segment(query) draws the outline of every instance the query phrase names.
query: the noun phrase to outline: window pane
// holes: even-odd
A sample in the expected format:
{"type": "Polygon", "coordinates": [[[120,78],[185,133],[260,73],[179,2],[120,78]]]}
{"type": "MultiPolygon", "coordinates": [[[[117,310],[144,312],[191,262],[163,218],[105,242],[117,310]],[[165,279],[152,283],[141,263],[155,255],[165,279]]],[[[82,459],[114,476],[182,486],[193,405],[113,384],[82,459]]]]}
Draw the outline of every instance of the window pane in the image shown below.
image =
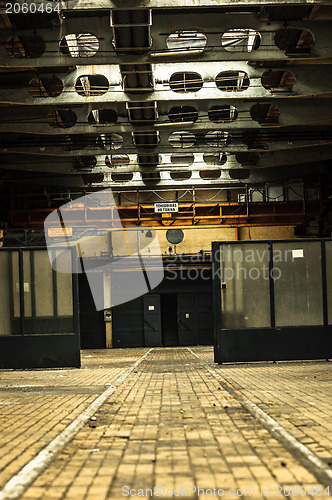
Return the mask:
{"type": "Polygon", "coordinates": [[[221,245],[221,281],[227,283],[227,288],[221,290],[222,302],[222,328],[228,329],[262,327],[270,327],[270,305],[269,282],[268,247],[267,243],[258,243],[254,244],[221,245]]]}
{"type": "MultiPolygon", "coordinates": [[[[72,285],[72,275],[70,272],[65,273],[58,272],[56,273],[57,287],[57,301],[58,317],[73,316],[73,308],[72,285]]],[[[72,265],[71,260],[72,256],[70,252],[65,252],[57,251],[57,262],[60,268],[69,271],[72,269],[72,265]]]]}
{"type": "Polygon", "coordinates": [[[276,326],[323,325],[322,273],[321,264],[321,246],[320,242],[301,242],[282,242],[273,244],[273,253],[275,284],[275,310],[276,326]]]}
{"type": "Polygon", "coordinates": [[[0,291],[0,315],[1,319],[0,326],[0,335],[11,335],[11,318],[10,289],[10,255],[8,251],[4,251],[0,253],[0,280],[1,284],[0,291]]]}
{"type": "Polygon", "coordinates": [[[326,244],[326,266],[327,288],[327,293],[328,313],[328,324],[332,324],[332,241],[327,241],[326,244]]]}
{"type": "Polygon", "coordinates": [[[34,272],[35,306],[36,312],[35,310],[36,317],[51,317],[54,315],[53,294],[53,289],[52,268],[51,268],[47,251],[33,251],[34,265],[34,272]]]}

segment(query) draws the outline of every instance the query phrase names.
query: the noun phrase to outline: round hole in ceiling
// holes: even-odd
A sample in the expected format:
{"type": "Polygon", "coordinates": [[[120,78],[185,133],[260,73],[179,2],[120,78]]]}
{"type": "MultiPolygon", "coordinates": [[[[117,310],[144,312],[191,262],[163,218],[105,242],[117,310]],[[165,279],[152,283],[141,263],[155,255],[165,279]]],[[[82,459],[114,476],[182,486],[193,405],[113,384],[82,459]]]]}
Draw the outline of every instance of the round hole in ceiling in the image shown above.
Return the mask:
{"type": "Polygon", "coordinates": [[[237,162],[240,163],[244,166],[253,166],[257,164],[260,158],[260,154],[257,152],[237,152],[235,156],[237,162]]]}
{"type": "Polygon", "coordinates": [[[238,180],[244,180],[249,178],[251,174],[251,173],[250,169],[245,169],[247,168],[239,169],[231,169],[229,170],[229,174],[230,178],[238,180]]]}
{"type": "Polygon", "coordinates": [[[184,105],[185,106],[176,106],[172,107],[168,114],[168,116],[171,122],[196,122],[198,118],[198,113],[196,109],[192,106],[188,106],[184,105]]]}
{"type": "Polygon", "coordinates": [[[272,125],[277,124],[279,121],[280,113],[279,109],[275,104],[269,103],[257,103],[251,107],[250,111],[250,115],[253,120],[261,124],[272,125]]]}
{"type": "Polygon", "coordinates": [[[6,43],[6,50],[9,56],[22,59],[25,58],[37,58],[41,57],[44,53],[46,49],[46,45],[44,40],[42,37],[35,35],[14,35],[8,39],[6,43]]]}
{"type": "Polygon", "coordinates": [[[251,29],[230,29],[223,34],[221,38],[221,42],[222,46],[226,51],[233,52],[247,52],[249,53],[259,48],[261,42],[261,38],[260,33],[256,31],[251,29]]]}
{"type": "Polygon", "coordinates": [[[169,137],[169,142],[173,147],[182,148],[186,148],[194,146],[196,142],[196,139],[194,134],[190,132],[186,131],[177,131],[172,133],[169,137]]]}
{"type": "Polygon", "coordinates": [[[123,144],[123,139],[122,135],[114,133],[110,134],[100,134],[98,137],[96,142],[97,146],[105,150],[112,150],[121,148],[123,144]]]}
{"type": "Polygon", "coordinates": [[[221,171],[218,169],[219,170],[213,169],[210,170],[203,170],[199,172],[201,179],[206,180],[212,180],[219,179],[221,174],[221,171]]]}
{"type": "Polygon", "coordinates": [[[181,93],[197,92],[201,89],[203,85],[203,81],[201,75],[195,72],[175,72],[170,78],[169,83],[170,87],[174,92],[181,93]]]}
{"type": "Polygon", "coordinates": [[[194,161],[194,155],[191,153],[173,153],[171,156],[171,163],[174,164],[180,164],[191,165],[194,161]]]}
{"type": "Polygon", "coordinates": [[[204,153],[203,158],[204,162],[208,165],[224,165],[227,161],[227,154],[223,152],[218,152],[220,153],[204,153]]]}
{"type": "Polygon", "coordinates": [[[74,111],[70,109],[58,109],[51,111],[48,115],[48,121],[49,125],[55,128],[70,128],[74,126],[77,122],[77,117],[74,111]]]}
{"type": "Polygon", "coordinates": [[[177,30],[169,35],[166,40],[167,48],[171,51],[182,51],[186,52],[189,50],[203,50],[207,43],[207,39],[206,35],[202,32],[194,30],[177,30]]]}
{"type": "Polygon", "coordinates": [[[192,172],[190,171],[171,171],[170,174],[171,179],[179,181],[189,180],[191,178],[192,174],[192,172]]]}
{"type": "Polygon", "coordinates": [[[287,54],[292,55],[304,55],[309,54],[312,47],[314,46],[315,42],[313,35],[309,31],[299,28],[288,27],[277,31],[274,38],[276,46],[287,54]]]}
{"type": "Polygon", "coordinates": [[[64,150],[69,151],[80,150],[85,148],[89,145],[92,145],[93,140],[92,142],[86,135],[74,134],[76,135],[68,135],[62,138],[61,141],[64,150]]]}
{"type": "Polygon", "coordinates": [[[97,37],[89,33],[82,33],[80,34],[69,34],[63,37],[59,45],[60,51],[65,55],[67,55],[73,58],[84,57],[91,57],[95,55],[99,49],[99,41],[97,37]]]}
{"type": "Polygon", "coordinates": [[[247,129],[242,135],[242,140],[244,144],[249,148],[247,149],[265,149],[269,140],[269,134],[267,131],[258,129],[247,129]]]}
{"type": "Polygon", "coordinates": [[[262,85],[265,89],[273,91],[291,91],[296,81],[294,74],[287,70],[273,70],[269,69],[262,74],[261,81],[262,85]]]}
{"type": "Polygon", "coordinates": [[[113,125],[117,120],[118,116],[116,112],[112,109],[94,109],[89,113],[88,118],[88,122],[92,125],[113,125]]]}
{"type": "Polygon", "coordinates": [[[249,88],[250,82],[249,78],[246,72],[240,71],[225,71],[219,73],[216,78],[216,84],[219,90],[226,92],[244,91],[249,88]]]}
{"type": "Polygon", "coordinates": [[[129,173],[112,173],[111,176],[112,181],[117,182],[127,182],[131,181],[133,177],[133,173],[127,172],[129,173]]]}
{"type": "Polygon", "coordinates": [[[206,144],[212,147],[217,147],[224,146],[228,145],[231,141],[231,137],[229,132],[217,131],[209,131],[205,136],[205,138],[206,144]]]}
{"type": "Polygon", "coordinates": [[[86,171],[90,171],[94,169],[96,167],[97,161],[96,157],[92,156],[77,156],[73,158],[73,167],[78,171],[82,172],[86,171]]]}
{"type": "Polygon", "coordinates": [[[211,121],[215,123],[221,123],[232,122],[236,120],[238,116],[238,112],[235,106],[231,105],[215,105],[210,108],[208,112],[208,116],[211,121]]]}
{"type": "Polygon", "coordinates": [[[104,94],[108,91],[109,87],[109,82],[107,78],[103,75],[81,75],[77,80],[75,85],[75,89],[78,94],[83,97],[100,96],[104,94]]]}
{"type": "Polygon", "coordinates": [[[105,158],[105,164],[109,167],[127,166],[130,162],[130,157],[126,154],[115,154],[113,155],[107,155],[105,158]]]}
{"type": "Polygon", "coordinates": [[[34,78],[29,82],[28,89],[29,92],[32,97],[42,98],[53,97],[58,97],[62,93],[63,89],[63,83],[61,79],[54,75],[52,77],[48,77],[44,76],[34,78]]]}

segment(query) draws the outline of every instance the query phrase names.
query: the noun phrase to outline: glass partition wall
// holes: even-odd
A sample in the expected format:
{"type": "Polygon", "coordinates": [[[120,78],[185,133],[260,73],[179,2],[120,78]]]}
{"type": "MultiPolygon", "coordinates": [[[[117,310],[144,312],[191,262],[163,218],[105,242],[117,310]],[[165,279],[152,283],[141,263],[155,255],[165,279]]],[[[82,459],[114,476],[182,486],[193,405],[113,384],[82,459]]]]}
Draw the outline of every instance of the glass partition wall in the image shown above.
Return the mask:
{"type": "Polygon", "coordinates": [[[332,241],[326,239],[299,240],[220,242],[213,243],[215,335],[215,361],[242,361],[292,359],[312,359],[332,357],[332,291],[332,241]]]}
{"type": "Polygon", "coordinates": [[[0,253],[0,313],[1,317],[0,328],[0,344],[2,352],[0,356],[0,367],[14,367],[17,359],[26,359],[18,367],[45,366],[45,355],[52,366],[58,366],[62,359],[67,367],[69,362],[64,360],[68,357],[69,351],[79,351],[79,342],[77,280],[76,274],[72,274],[76,265],[76,258],[75,251],[62,253],[61,259],[67,259],[66,266],[68,273],[61,273],[54,270],[51,266],[48,253],[53,252],[55,256],[59,249],[32,248],[12,249],[1,248],[0,253]],[[38,360],[32,361],[35,357],[33,350],[40,354],[38,360]],[[13,364],[9,361],[11,357],[15,358],[13,364]],[[9,339],[16,339],[14,343],[9,339]],[[43,358],[43,349],[46,353],[43,358]],[[32,346],[37,343],[37,348],[32,346]]]}

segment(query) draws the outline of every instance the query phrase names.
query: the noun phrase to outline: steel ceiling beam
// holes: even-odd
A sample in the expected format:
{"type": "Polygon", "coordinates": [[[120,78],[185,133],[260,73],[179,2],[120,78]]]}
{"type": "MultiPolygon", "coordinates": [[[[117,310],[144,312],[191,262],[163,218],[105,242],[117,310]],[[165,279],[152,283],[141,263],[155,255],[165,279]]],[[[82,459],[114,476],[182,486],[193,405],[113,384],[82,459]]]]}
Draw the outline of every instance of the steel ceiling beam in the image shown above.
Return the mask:
{"type": "Polygon", "coordinates": [[[258,15],[236,15],[236,27],[233,16],[228,17],[223,14],[205,14],[203,22],[199,9],[196,14],[189,14],[184,17],[182,13],[174,14],[154,14],[151,29],[153,43],[150,52],[135,55],[116,52],[112,40],[112,32],[108,16],[86,18],[64,19],[60,26],[55,26],[51,29],[33,29],[15,30],[15,36],[39,36],[45,41],[45,52],[40,58],[11,57],[11,46],[9,41],[13,35],[13,30],[0,30],[0,67],[43,68],[70,65],[134,64],[166,61],[173,62],[187,60],[203,62],[216,61],[259,61],[270,60],[281,61],[302,60],[332,57],[332,50],[330,42],[330,23],[322,21],[289,21],[286,28],[295,28],[307,30],[313,34],[315,42],[309,54],[287,54],[276,46],[274,38],[276,32],[285,26],[283,21],[261,21],[258,15]],[[201,30],[207,36],[207,45],[202,53],[192,53],[188,50],[183,50],[183,56],[177,52],[173,54],[167,47],[166,42],[168,35],[177,30],[190,30],[199,25],[201,30]],[[250,29],[257,30],[261,36],[260,48],[249,52],[227,51],[221,44],[221,35],[230,29],[250,29]],[[99,48],[95,55],[84,57],[77,57],[79,52],[73,57],[64,54],[60,51],[59,44],[65,35],[90,33],[99,39],[99,48]]]}
{"type": "MultiPolygon", "coordinates": [[[[296,79],[295,84],[292,90],[267,90],[262,86],[261,78],[266,70],[251,67],[242,62],[226,62],[221,65],[215,62],[211,62],[204,65],[198,63],[164,64],[153,65],[155,82],[155,90],[148,93],[145,97],[144,101],[185,101],[207,99],[229,100],[233,98],[252,99],[270,99],[274,97],[283,98],[330,94],[331,90],[330,82],[332,78],[332,66],[315,65],[315,71],[308,71],[308,67],[295,65],[276,69],[280,71],[290,71],[296,79]],[[221,91],[217,86],[215,80],[219,72],[240,71],[246,73],[250,79],[250,85],[245,91],[221,91]],[[180,72],[196,72],[202,76],[203,86],[198,92],[178,92],[170,89],[169,80],[172,74],[180,72]]],[[[121,84],[120,70],[109,66],[86,66],[77,68],[68,75],[55,75],[63,81],[64,91],[57,97],[43,97],[37,98],[29,94],[28,87],[30,77],[36,75],[22,72],[14,75],[2,77],[7,88],[0,90],[0,102],[8,104],[43,105],[76,105],[88,103],[128,102],[141,101],[143,97],[138,93],[124,93],[121,84]],[[80,96],[75,89],[75,85],[81,76],[103,75],[109,80],[110,87],[102,96],[80,96]],[[13,89],[13,85],[17,87],[13,89]]]]}

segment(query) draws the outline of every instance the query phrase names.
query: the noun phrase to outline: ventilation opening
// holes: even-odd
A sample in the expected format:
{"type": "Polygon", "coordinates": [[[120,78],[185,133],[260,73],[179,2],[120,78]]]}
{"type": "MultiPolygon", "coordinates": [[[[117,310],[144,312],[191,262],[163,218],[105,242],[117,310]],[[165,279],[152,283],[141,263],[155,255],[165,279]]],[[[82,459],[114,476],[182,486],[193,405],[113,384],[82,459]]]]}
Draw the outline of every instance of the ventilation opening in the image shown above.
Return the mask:
{"type": "Polygon", "coordinates": [[[37,77],[31,80],[28,86],[28,91],[32,97],[58,97],[62,93],[63,89],[63,84],[61,80],[53,74],[53,77],[37,77]]]}
{"type": "Polygon", "coordinates": [[[300,29],[292,28],[285,28],[277,31],[274,38],[276,46],[283,51],[288,55],[304,55],[309,54],[311,50],[315,43],[313,36],[309,31],[300,29]]]}
{"type": "Polygon", "coordinates": [[[171,155],[171,163],[174,164],[180,164],[191,165],[194,161],[194,155],[189,153],[175,153],[171,155]]]}
{"type": "Polygon", "coordinates": [[[160,163],[160,159],[158,154],[139,154],[138,156],[138,160],[139,166],[144,168],[147,167],[154,167],[154,168],[160,163]]]}
{"type": "Polygon", "coordinates": [[[92,125],[112,125],[116,122],[118,117],[116,112],[114,110],[110,109],[93,109],[88,116],[88,122],[92,125]]]}
{"type": "Polygon", "coordinates": [[[269,103],[264,104],[257,104],[251,107],[250,114],[251,118],[261,124],[277,124],[279,121],[280,111],[276,105],[269,103]]]}
{"type": "Polygon", "coordinates": [[[129,156],[125,154],[117,155],[110,155],[106,156],[105,160],[105,164],[109,167],[127,166],[130,162],[129,156]]]}
{"type": "Polygon", "coordinates": [[[190,171],[179,171],[175,172],[170,172],[170,175],[171,179],[179,181],[189,180],[191,178],[192,174],[192,172],[190,171]]]}
{"type": "Polygon", "coordinates": [[[212,147],[217,147],[224,146],[228,145],[231,141],[231,137],[229,133],[230,132],[216,131],[210,131],[205,135],[206,144],[212,147]]]}
{"type": "Polygon", "coordinates": [[[204,171],[200,171],[199,174],[202,180],[212,180],[219,179],[221,174],[221,171],[219,170],[206,170],[204,171]]]}
{"type": "Polygon", "coordinates": [[[169,35],[166,41],[167,48],[171,51],[182,51],[186,52],[191,50],[195,50],[203,51],[207,43],[207,38],[203,32],[192,30],[194,31],[179,30],[169,35]]]}
{"type": "Polygon", "coordinates": [[[105,94],[109,88],[109,84],[108,80],[105,76],[101,75],[84,75],[79,77],[76,83],[75,88],[76,92],[80,95],[84,97],[99,96],[105,94]]]}
{"type": "Polygon", "coordinates": [[[224,165],[227,161],[227,157],[226,153],[221,152],[219,153],[204,153],[203,158],[204,162],[208,165],[224,165]]]}
{"type": "Polygon", "coordinates": [[[142,179],[143,183],[149,185],[153,185],[159,183],[161,179],[160,175],[161,174],[157,172],[145,173],[146,172],[142,173],[142,179]]]}
{"type": "Polygon", "coordinates": [[[172,75],[169,81],[170,87],[174,92],[182,93],[195,92],[199,91],[203,87],[203,82],[202,77],[198,73],[190,72],[177,72],[172,75]]]}
{"type": "Polygon", "coordinates": [[[86,148],[88,146],[92,145],[93,140],[89,139],[86,135],[72,135],[68,136],[65,136],[61,141],[64,150],[68,151],[79,150],[86,148]]]}
{"type": "Polygon", "coordinates": [[[186,122],[190,121],[192,122],[196,122],[198,118],[198,113],[196,109],[194,107],[190,106],[174,106],[169,112],[168,116],[171,122],[186,122]]]}
{"type": "Polygon", "coordinates": [[[216,80],[216,84],[218,88],[222,91],[230,92],[233,91],[243,91],[247,89],[250,85],[250,81],[248,76],[245,72],[241,71],[225,71],[227,72],[222,72],[217,75],[216,80]]]}
{"type": "Polygon", "coordinates": [[[44,54],[46,47],[45,41],[39,36],[15,35],[10,38],[6,43],[6,49],[9,56],[16,58],[36,58],[40,57],[44,54]]]}
{"type": "Polygon", "coordinates": [[[83,57],[91,57],[95,55],[99,49],[99,41],[97,37],[91,34],[87,33],[81,34],[69,34],[64,37],[61,41],[59,45],[60,51],[64,54],[74,58],[83,57]]]}
{"type": "Polygon", "coordinates": [[[133,173],[112,173],[111,176],[112,181],[117,182],[127,182],[132,180],[133,178],[133,173]]]}
{"type": "Polygon", "coordinates": [[[235,157],[237,162],[242,164],[244,166],[249,166],[256,165],[258,162],[260,158],[260,154],[256,152],[240,152],[235,155],[235,157]]]}
{"type": "Polygon", "coordinates": [[[96,157],[92,156],[78,156],[73,158],[73,167],[78,171],[82,172],[89,171],[87,172],[92,171],[95,167],[97,163],[96,157]]]}
{"type": "Polygon", "coordinates": [[[208,112],[208,116],[211,121],[215,123],[219,123],[232,122],[236,120],[238,116],[238,112],[235,106],[229,105],[220,106],[216,105],[211,107],[208,112]]]}
{"type": "Polygon", "coordinates": [[[242,140],[245,145],[250,149],[263,149],[267,147],[267,142],[268,144],[269,137],[268,133],[263,131],[264,130],[246,130],[242,135],[242,140]]]}
{"type": "Polygon", "coordinates": [[[260,34],[256,31],[251,29],[233,29],[229,30],[222,35],[221,40],[222,47],[226,50],[230,52],[247,52],[249,53],[259,48],[261,42],[261,38],[260,34]]]}
{"type": "Polygon", "coordinates": [[[251,174],[251,171],[248,169],[243,168],[245,169],[231,169],[229,170],[229,174],[230,178],[238,180],[244,180],[249,178],[251,174]]]}
{"type": "Polygon", "coordinates": [[[268,90],[277,91],[291,91],[296,81],[294,75],[290,71],[284,70],[268,70],[263,73],[261,78],[261,82],[264,88],[268,90]]]}
{"type": "Polygon", "coordinates": [[[82,175],[82,177],[83,183],[87,185],[90,184],[101,184],[104,180],[104,174],[100,173],[92,173],[94,174],[82,175]]]}
{"type": "Polygon", "coordinates": [[[49,125],[55,128],[70,128],[74,126],[77,122],[77,117],[75,113],[71,110],[69,109],[59,109],[54,111],[53,111],[48,114],[48,121],[49,125]]]}
{"type": "Polygon", "coordinates": [[[182,148],[187,148],[192,146],[195,145],[196,139],[193,133],[185,131],[176,131],[178,132],[173,132],[169,137],[169,142],[173,147],[182,148]]]}
{"type": "Polygon", "coordinates": [[[97,146],[105,150],[118,149],[122,147],[123,143],[123,137],[119,134],[101,134],[97,139],[97,146]]]}

